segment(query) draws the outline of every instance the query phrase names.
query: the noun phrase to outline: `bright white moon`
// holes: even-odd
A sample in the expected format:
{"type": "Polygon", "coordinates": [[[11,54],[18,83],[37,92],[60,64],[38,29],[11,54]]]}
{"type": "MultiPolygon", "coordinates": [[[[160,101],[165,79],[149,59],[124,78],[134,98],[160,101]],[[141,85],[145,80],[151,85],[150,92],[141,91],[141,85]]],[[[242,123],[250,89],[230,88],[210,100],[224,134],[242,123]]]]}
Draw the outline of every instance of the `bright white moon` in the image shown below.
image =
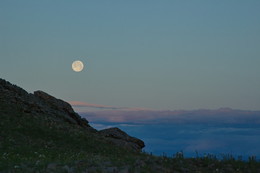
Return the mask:
{"type": "Polygon", "coordinates": [[[81,61],[77,60],[78,61],[74,61],[72,64],[72,68],[75,72],[79,72],[83,70],[84,66],[84,65],[81,61]]]}

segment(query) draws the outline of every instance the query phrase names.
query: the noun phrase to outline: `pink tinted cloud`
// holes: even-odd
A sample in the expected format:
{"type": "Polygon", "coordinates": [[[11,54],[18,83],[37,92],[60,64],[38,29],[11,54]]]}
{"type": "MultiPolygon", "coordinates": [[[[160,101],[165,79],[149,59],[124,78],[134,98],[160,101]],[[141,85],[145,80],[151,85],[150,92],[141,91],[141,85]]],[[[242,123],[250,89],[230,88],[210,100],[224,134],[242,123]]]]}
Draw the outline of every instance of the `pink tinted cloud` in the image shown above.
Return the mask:
{"type": "Polygon", "coordinates": [[[129,107],[121,107],[111,106],[98,104],[94,104],[85,102],[77,101],[69,101],[69,105],[70,104],[74,107],[89,107],[93,108],[106,109],[117,109],[127,111],[136,111],[149,110],[151,110],[147,108],[131,107],[133,108],[129,107]]]}
{"type": "Polygon", "coordinates": [[[195,110],[181,110],[177,111],[163,110],[155,110],[143,108],[119,107],[88,103],[84,102],[76,101],[72,101],[68,103],[70,103],[80,115],[86,118],[91,122],[96,122],[103,121],[107,122],[128,123],[224,123],[248,123],[246,122],[260,123],[260,111],[252,111],[236,110],[228,108],[222,108],[214,110],[203,109],[195,110]]]}
{"type": "Polygon", "coordinates": [[[77,101],[71,101],[68,103],[75,107],[88,107],[99,108],[114,109],[119,109],[119,107],[107,106],[108,105],[94,104],[85,102],[77,101]]]}

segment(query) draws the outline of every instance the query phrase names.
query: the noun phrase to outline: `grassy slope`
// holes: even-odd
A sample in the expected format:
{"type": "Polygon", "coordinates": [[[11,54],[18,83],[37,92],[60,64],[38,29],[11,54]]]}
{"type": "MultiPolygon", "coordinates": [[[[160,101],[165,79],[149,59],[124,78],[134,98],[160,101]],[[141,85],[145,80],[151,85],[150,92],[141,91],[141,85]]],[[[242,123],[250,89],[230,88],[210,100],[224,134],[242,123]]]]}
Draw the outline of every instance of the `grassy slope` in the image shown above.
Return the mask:
{"type": "Polygon", "coordinates": [[[29,114],[22,113],[14,106],[10,108],[2,103],[1,106],[1,120],[0,125],[1,129],[0,134],[1,143],[0,147],[0,169],[12,168],[16,165],[23,163],[34,167],[37,161],[37,167],[45,166],[47,163],[56,162],[63,164],[71,164],[76,161],[81,160],[88,160],[86,164],[97,164],[99,161],[112,160],[116,162],[120,161],[119,156],[129,155],[130,157],[135,155],[137,153],[131,153],[128,151],[114,146],[95,133],[91,132],[77,126],[62,122],[58,122],[50,117],[43,115],[34,116],[29,114]]]}
{"type": "Polygon", "coordinates": [[[194,172],[198,171],[203,172],[259,172],[260,164],[253,159],[249,162],[235,160],[231,157],[222,161],[218,161],[214,157],[210,156],[204,158],[186,159],[179,154],[172,158],[164,157],[157,157],[142,153],[134,153],[121,148],[116,147],[97,134],[67,123],[57,121],[54,117],[50,117],[47,115],[32,115],[19,112],[19,106],[15,105],[8,105],[0,102],[0,172],[10,170],[14,172],[49,172],[54,166],[55,172],[81,172],[87,169],[97,172],[108,172],[110,167],[116,167],[116,170],[128,170],[128,172],[183,172],[187,171],[194,172]]]}

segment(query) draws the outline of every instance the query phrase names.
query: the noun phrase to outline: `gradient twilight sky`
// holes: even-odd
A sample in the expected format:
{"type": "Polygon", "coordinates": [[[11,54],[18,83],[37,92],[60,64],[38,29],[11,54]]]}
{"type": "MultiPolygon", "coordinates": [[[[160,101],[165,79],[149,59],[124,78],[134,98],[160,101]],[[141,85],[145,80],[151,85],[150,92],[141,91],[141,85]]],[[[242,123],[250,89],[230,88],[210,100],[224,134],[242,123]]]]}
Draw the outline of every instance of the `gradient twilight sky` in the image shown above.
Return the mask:
{"type": "Polygon", "coordinates": [[[110,0],[92,1],[44,0],[0,0],[0,77],[18,85],[30,92],[40,89],[56,97],[69,101],[79,101],[97,104],[127,107],[142,107],[156,109],[192,109],[205,108],[214,109],[222,107],[229,107],[237,109],[244,109],[259,110],[260,106],[260,0],[202,0],[198,1],[164,0],[134,0],[128,1],[110,0]],[[81,73],[72,72],[71,63],[77,59],[84,61],[85,68],[81,73]]]}

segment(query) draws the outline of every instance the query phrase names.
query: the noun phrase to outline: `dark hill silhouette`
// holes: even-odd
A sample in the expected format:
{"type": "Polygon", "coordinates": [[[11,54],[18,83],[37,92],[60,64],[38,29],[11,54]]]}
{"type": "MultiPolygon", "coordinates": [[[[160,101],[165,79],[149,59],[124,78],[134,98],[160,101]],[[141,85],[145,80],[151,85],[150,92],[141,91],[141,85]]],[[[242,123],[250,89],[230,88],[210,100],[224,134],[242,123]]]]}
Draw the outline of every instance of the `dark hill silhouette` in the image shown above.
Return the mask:
{"type": "MultiPolygon", "coordinates": [[[[0,95],[1,95],[0,99],[1,105],[5,105],[5,107],[9,107],[16,110],[21,113],[29,115],[35,117],[42,116],[46,119],[52,123],[56,123],[62,125],[63,123],[67,123],[80,128],[85,129],[90,132],[93,132],[94,134],[107,137],[113,143],[120,147],[120,146],[136,151],[140,151],[144,146],[144,142],[139,139],[132,137],[125,133],[120,133],[119,129],[113,128],[104,130],[100,133],[89,125],[88,121],[84,118],[81,118],[72,108],[70,104],[60,99],[58,99],[42,91],[36,91],[32,94],[27,93],[25,90],[2,79],[0,79],[0,95]],[[120,134],[122,135],[109,135],[110,134],[120,134]],[[103,135],[105,131],[107,135],[103,135]]],[[[13,116],[14,119],[18,117],[13,116]]]]}

